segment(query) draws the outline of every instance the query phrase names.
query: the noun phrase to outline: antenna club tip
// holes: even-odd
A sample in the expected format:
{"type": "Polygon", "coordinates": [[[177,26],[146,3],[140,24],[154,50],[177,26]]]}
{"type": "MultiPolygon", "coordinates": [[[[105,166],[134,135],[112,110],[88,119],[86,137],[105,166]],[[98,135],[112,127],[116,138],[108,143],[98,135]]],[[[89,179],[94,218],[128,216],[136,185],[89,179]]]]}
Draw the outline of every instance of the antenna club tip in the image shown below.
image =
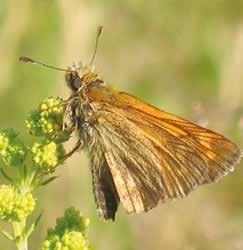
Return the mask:
{"type": "Polygon", "coordinates": [[[25,56],[21,56],[19,59],[19,61],[27,63],[35,63],[35,61],[34,60],[30,58],[25,56]]]}

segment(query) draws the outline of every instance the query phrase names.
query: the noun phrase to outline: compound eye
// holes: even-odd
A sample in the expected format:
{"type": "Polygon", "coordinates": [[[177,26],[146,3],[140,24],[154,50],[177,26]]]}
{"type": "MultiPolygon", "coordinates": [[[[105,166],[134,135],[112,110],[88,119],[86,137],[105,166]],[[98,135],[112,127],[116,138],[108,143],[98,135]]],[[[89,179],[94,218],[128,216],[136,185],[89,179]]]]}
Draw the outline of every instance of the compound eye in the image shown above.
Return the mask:
{"type": "Polygon", "coordinates": [[[71,82],[72,89],[74,90],[78,90],[81,86],[82,85],[81,80],[78,76],[77,76],[73,78],[71,82]]]}
{"type": "Polygon", "coordinates": [[[69,73],[71,72],[67,73],[66,72],[65,79],[68,85],[73,91],[77,91],[81,86],[82,84],[81,80],[78,75],[79,74],[69,73]]]}

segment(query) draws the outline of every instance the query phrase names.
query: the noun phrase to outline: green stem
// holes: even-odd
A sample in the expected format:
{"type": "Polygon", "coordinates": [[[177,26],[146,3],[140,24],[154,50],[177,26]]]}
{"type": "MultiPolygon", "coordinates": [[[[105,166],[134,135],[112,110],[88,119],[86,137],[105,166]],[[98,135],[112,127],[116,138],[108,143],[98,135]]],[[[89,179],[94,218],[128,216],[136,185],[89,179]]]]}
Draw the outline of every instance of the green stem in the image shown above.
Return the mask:
{"type": "Polygon", "coordinates": [[[25,236],[26,219],[25,219],[21,222],[14,222],[12,223],[16,246],[18,250],[28,250],[28,244],[26,234],[25,236]]]}
{"type": "MultiPolygon", "coordinates": [[[[31,233],[32,232],[27,233],[26,224],[26,219],[25,217],[22,221],[18,222],[13,222],[12,224],[15,241],[16,246],[18,250],[28,250],[28,238],[31,233]]],[[[26,192],[30,192],[32,188],[33,181],[36,175],[36,170],[34,169],[28,169],[30,170],[25,172],[24,168],[24,166],[22,170],[19,170],[20,178],[21,182],[20,183],[20,191],[24,193],[25,194],[26,192]]]]}

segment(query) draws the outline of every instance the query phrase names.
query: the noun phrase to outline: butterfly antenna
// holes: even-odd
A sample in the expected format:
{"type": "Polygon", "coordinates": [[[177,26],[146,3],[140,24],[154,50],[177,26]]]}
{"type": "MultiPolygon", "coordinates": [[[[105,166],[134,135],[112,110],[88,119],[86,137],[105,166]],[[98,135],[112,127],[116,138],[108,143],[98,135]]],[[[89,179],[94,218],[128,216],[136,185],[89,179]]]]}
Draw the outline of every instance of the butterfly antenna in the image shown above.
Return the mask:
{"type": "Polygon", "coordinates": [[[61,68],[49,65],[33,59],[25,56],[21,56],[19,59],[20,61],[25,63],[36,64],[49,68],[60,71],[69,72],[74,72],[74,71],[61,68]]]}
{"type": "Polygon", "coordinates": [[[97,29],[96,39],[94,51],[90,62],[90,65],[92,65],[94,61],[96,54],[98,46],[99,38],[102,32],[103,26],[98,26],[97,29]]]}

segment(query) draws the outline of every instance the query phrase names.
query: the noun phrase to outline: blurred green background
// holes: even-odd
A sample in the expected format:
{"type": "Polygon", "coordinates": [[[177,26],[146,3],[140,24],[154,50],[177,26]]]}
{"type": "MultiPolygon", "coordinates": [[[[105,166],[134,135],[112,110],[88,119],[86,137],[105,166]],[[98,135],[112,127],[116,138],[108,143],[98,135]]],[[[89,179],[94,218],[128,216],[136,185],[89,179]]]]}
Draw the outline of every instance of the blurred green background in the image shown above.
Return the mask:
{"type": "MultiPolygon", "coordinates": [[[[242,146],[243,132],[243,1],[216,0],[212,1],[200,0],[195,1],[155,0],[146,1],[140,0],[91,0],[87,1],[73,0],[20,0],[0,0],[0,128],[13,127],[20,131],[22,137],[30,142],[34,139],[26,136],[23,122],[27,112],[35,108],[42,99],[51,96],[67,97],[70,93],[65,85],[63,73],[39,67],[18,63],[19,55],[26,55],[56,66],[66,67],[77,61],[89,62],[94,45],[96,26],[102,24],[104,28],[96,60],[96,70],[105,80],[121,90],[132,93],[161,108],[199,123],[224,134],[242,146]]],[[[65,208],[71,205],[78,207],[84,215],[91,218],[90,240],[97,250],[158,250],[162,249],[177,250],[243,250],[243,171],[239,165],[234,172],[216,184],[202,187],[190,194],[188,198],[159,206],[147,214],[133,215],[126,215],[121,206],[115,223],[102,221],[98,219],[92,193],[89,161],[84,153],[76,155],[58,170],[59,179],[37,194],[40,210],[44,212],[43,218],[30,243],[32,249],[38,249],[46,234],[46,229],[54,224],[56,217],[62,215],[65,208]]],[[[13,245],[9,244],[5,239],[0,238],[0,249],[12,249],[13,245]]]]}

